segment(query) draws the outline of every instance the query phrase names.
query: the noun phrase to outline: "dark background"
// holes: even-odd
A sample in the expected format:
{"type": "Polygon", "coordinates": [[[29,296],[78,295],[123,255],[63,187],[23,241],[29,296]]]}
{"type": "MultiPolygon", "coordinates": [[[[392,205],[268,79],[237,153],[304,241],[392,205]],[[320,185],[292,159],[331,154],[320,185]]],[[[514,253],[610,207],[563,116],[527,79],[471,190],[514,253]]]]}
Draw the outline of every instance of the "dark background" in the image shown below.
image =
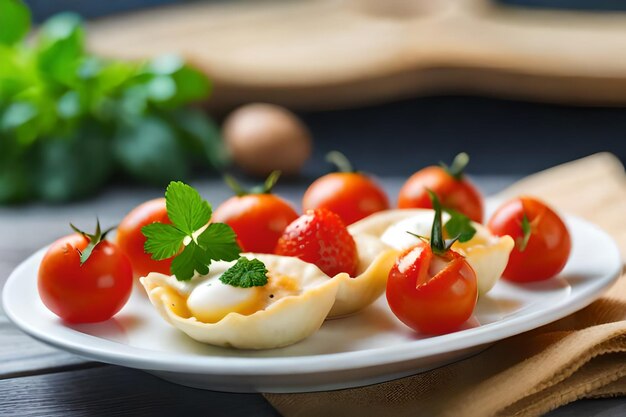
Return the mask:
{"type": "MultiPolygon", "coordinates": [[[[305,170],[306,176],[313,176],[326,169],[322,156],[329,150],[337,149],[345,151],[356,165],[380,175],[407,175],[423,166],[443,160],[449,162],[456,153],[467,150],[472,157],[470,173],[482,174],[525,175],[550,166],[600,151],[609,151],[626,161],[626,108],[583,107],[514,101],[487,97],[445,96],[433,96],[347,110],[306,112],[300,113],[311,130],[315,141],[314,157],[305,170]]],[[[111,0],[99,2],[84,0],[28,0],[38,22],[58,11],[67,10],[77,11],[87,19],[149,6],[182,2],[170,0],[111,0]]],[[[595,10],[600,13],[612,11],[626,11],[626,0],[501,0],[510,7],[539,7],[595,10]]]]}

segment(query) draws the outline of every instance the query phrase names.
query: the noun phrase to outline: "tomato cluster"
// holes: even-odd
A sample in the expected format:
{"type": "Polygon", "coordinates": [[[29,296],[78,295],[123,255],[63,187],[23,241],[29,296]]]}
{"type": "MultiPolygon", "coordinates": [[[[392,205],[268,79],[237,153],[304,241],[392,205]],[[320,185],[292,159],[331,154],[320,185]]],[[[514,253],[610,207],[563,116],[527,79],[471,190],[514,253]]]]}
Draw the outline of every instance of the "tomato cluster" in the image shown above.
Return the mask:
{"type": "MultiPolygon", "coordinates": [[[[389,201],[383,188],[370,176],[353,169],[342,155],[336,153],[333,158],[340,171],[322,176],[312,183],[304,194],[302,202],[304,213],[300,216],[289,202],[271,192],[279,173],[272,173],[263,186],[245,190],[231,179],[227,179],[236,194],[213,211],[211,222],[227,223],[235,231],[241,251],[295,256],[316,265],[329,276],[344,272],[352,276],[357,275],[359,262],[356,244],[347,226],[374,213],[389,209],[389,201]]],[[[49,309],[68,322],[94,322],[108,319],[120,310],[130,295],[132,279],[154,272],[170,274],[171,259],[155,260],[143,250],[146,240],[141,228],[154,222],[169,223],[165,199],[156,199],[144,203],[129,212],[119,225],[115,243],[82,233],[66,236],[53,244],[41,262],[38,285],[42,300],[49,309]]],[[[455,331],[472,315],[477,296],[476,274],[461,255],[435,242],[435,228],[430,243],[421,241],[401,254],[388,276],[387,299],[392,310],[401,321],[419,332],[437,334],[455,331]]],[[[486,227],[496,236],[511,235],[516,243],[503,277],[516,282],[543,280],[556,275],[562,270],[569,256],[571,242],[566,226],[555,212],[539,200],[529,197],[520,197],[505,204],[493,214],[486,227]]],[[[461,153],[450,166],[430,166],[416,172],[405,182],[398,196],[398,208],[434,208],[440,217],[442,209],[454,210],[479,223],[484,220],[483,196],[463,173],[469,158],[461,153]]]]}

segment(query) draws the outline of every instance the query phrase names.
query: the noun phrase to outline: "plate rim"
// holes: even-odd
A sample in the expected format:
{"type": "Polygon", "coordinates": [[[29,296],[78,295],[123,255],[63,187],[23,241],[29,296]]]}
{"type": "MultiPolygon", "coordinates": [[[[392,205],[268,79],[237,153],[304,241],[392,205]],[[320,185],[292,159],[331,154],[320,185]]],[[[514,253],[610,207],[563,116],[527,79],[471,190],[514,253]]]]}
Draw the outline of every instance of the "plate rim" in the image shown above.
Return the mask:
{"type": "Polygon", "coordinates": [[[64,329],[73,333],[69,340],[56,333],[49,335],[41,328],[33,328],[13,311],[9,295],[23,271],[37,258],[42,256],[47,247],[38,250],[18,265],[9,276],[2,291],[2,303],[6,316],[22,331],[32,337],[54,347],[97,361],[139,369],[197,374],[244,376],[274,376],[296,374],[313,374],[369,368],[422,359],[491,343],[535,329],[563,318],[589,305],[617,280],[623,267],[620,252],[614,239],[595,224],[576,216],[565,215],[566,223],[573,225],[577,223],[602,235],[610,244],[610,248],[605,248],[616,262],[609,273],[588,284],[589,288],[564,304],[557,303],[549,308],[530,312],[506,321],[506,326],[502,327],[501,320],[481,326],[444,335],[411,341],[401,345],[327,354],[283,357],[261,357],[199,356],[149,350],[83,333],[68,327],[64,329]]]}

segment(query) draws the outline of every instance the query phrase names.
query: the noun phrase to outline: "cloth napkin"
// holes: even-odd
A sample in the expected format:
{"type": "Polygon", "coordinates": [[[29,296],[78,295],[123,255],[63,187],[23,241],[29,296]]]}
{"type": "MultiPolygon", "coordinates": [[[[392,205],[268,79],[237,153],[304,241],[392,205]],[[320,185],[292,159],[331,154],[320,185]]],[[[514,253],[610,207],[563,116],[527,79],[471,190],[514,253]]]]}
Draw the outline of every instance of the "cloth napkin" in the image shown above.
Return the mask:
{"type": "MultiPolygon", "coordinates": [[[[617,283],[602,297],[583,310],[549,325],[498,342],[476,356],[420,374],[389,382],[358,388],[334,391],[298,394],[264,394],[270,403],[285,417],[323,416],[327,417],[355,415],[364,416],[538,416],[577,399],[626,395],[626,275],[622,274],[617,283]]],[[[539,197],[560,211],[584,217],[606,230],[620,245],[622,256],[626,260],[626,175],[620,161],[611,154],[601,153],[549,169],[521,180],[497,196],[504,198],[525,194],[539,197]]]]}

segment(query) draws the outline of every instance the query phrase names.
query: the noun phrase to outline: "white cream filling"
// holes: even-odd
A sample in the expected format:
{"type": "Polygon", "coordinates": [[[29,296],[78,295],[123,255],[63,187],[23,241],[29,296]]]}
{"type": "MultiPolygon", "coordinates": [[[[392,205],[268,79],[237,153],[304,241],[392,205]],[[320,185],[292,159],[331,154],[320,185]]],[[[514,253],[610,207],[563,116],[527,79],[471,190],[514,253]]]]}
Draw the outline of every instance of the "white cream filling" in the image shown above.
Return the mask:
{"type": "MultiPolygon", "coordinates": [[[[412,235],[407,232],[430,238],[434,217],[434,211],[426,211],[400,221],[388,227],[382,235],[381,240],[386,244],[396,249],[401,250],[409,248],[419,242],[419,238],[412,235]]],[[[449,220],[450,216],[445,211],[442,215],[442,220],[444,224],[449,220]]]]}

